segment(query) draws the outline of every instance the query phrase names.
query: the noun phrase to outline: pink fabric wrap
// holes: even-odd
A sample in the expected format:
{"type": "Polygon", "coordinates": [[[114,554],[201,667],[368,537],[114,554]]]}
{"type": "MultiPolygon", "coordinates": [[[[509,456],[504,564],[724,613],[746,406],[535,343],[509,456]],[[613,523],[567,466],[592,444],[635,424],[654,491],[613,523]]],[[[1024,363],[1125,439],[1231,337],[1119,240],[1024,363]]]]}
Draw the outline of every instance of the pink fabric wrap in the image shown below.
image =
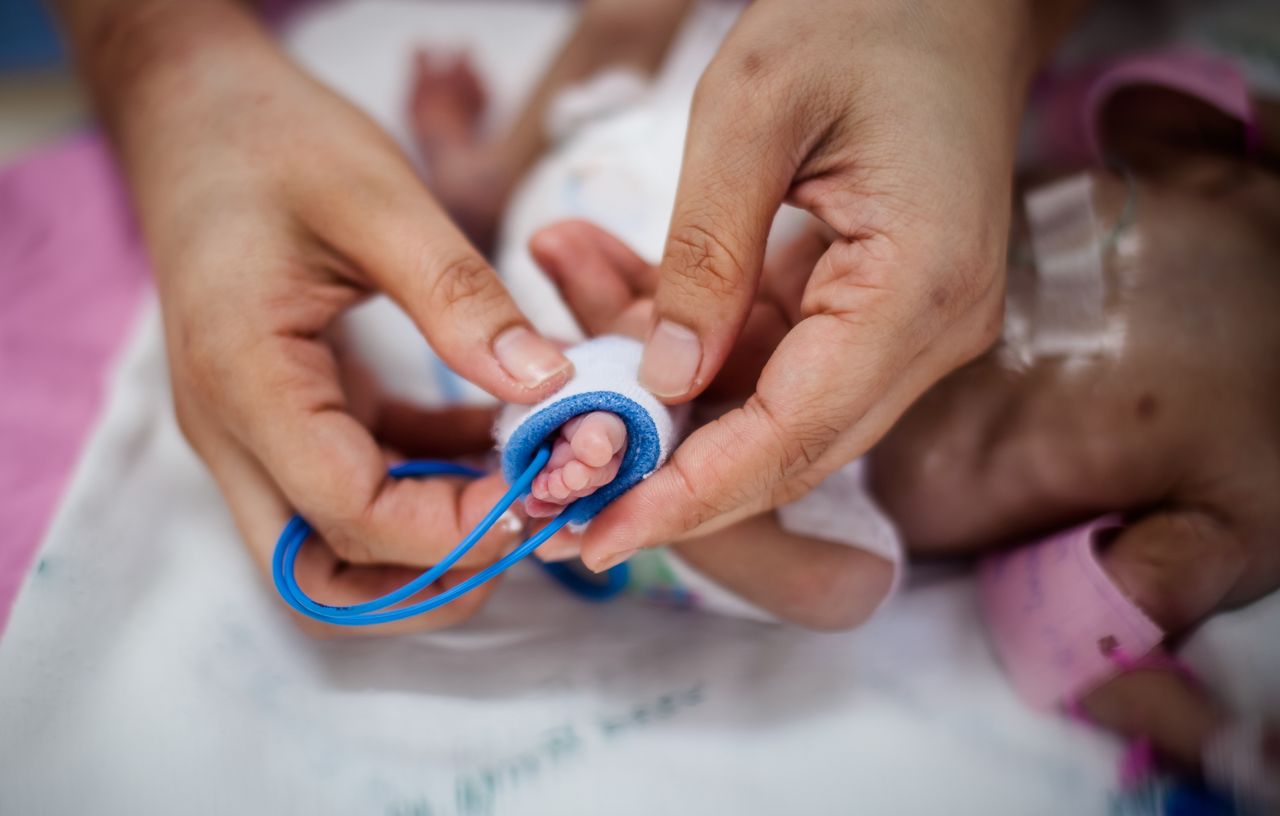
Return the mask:
{"type": "Polygon", "coordinates": [[[1243,123],[1245,130],[1245,148],[1252,154],[1258,150],[1260,137],[1255,114],[1244,77],[1228,58],[1186,49],[1154,51],[1123,57],[1047,90],[1048,100],[1041,112],[1042,120],[1037,130],[1045,154],[1067,163],[1102,163],[1105,158],[1098,131],[1103,108],[1114,94],[1126,88],[1147,85],[1170,89],[1204,101],[1243,123]]]}
{"type": "Polygon", "coordinates": [[[6,621],[11,604],[60,498],[86,435],[101,407],[108,380],[109,363],[118,350],[147,285],[147,265],[123,187],[105,145],[97,136],[84,136],[41,151],[0,170],[0,633],[6,621]]]}
{"type": "Polygon", "coordinates": [[[1095,550],[1098,533],[1123,527],[1117,516],[1109,516],[986,559],[979,569],[979,597],[993,645],[1016,691],[1035,707],[1046,708],[1072,701],[1119,672],[1113,653],[1137,657],[1144,656],[1163,641],[1164,632],[1116,586],[1098,562],[1095,550]]]}

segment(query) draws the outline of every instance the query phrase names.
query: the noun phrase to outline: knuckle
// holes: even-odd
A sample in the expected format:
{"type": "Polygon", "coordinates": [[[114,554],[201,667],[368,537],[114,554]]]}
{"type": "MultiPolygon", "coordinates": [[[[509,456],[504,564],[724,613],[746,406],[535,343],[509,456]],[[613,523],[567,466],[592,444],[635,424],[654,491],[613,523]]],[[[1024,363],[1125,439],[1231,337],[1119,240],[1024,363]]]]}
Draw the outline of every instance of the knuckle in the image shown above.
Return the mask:
{"type": "Polygon", "coordinates": [[[956,296],[953,300],[955,308],[967,311],[972,309],[974,305],[982,303],[997,284],[997,277],[990,263],[982,263],[971,266],[960,266],[955,277],[955,284],[956,296]]]}
{"type": "Polygon", "coordinates": [[[440,311],[452,311],[461,306],[481,309],[501,299],[503,291],[488,264],[481,258],[472,254],[466,254],[441,263],[435,272],[426,276],[429,282],[425,300],[434,309],[440,311]]]}
{"type": "Polygon", "coordinates": [[[967,283],[974,291],[973,297],[964,301],[963,312],[953,318],[959,323],[954,339],[954,349],[957,357],[956,364],[963,364],[987,352],[1000,338],[1003,328],[1004,308],[1003,287],[998,280],[994,281],[988,275],[979,282],[967,283]]]}
{"type": "Polygon", "coordinates": [[[708,293],[718,298],[736,295],[746,288],[747,272],[725,243],[709,230],[696,224],[686,224],[672,232],[668,240],[668,254],[682,274],[675,279],[681,287],[690,290],[681,294],[708,293]]]}
{"type": "Polygon", "coordinates": [[[774,490],[801,477],[814,466],[839,430],[815,417],[812,412],[803,412],[785,422],[781,419],[778,411],[763,397],[758,394],[752,396],[744,406],[744,410],[758,420],[757,425],[768,429],[769,437],[767,441],[773,452],[776,471],[771,481],[774,490]]]}
{"type": "Polygon", "coordinates": [[[722,51],[708,66],[695,87],[694,100],[695,109],[713,106],[729,111],[768,114],[773,110],[773,95],[770,90],[784,84],[782,80],[787,74],[784,55],[774,48],[753,46],[749,48],[729,48],[722,51]]]}
{"type": "MultiPolygon", "coordinates": [[[[697,486],[707,483],[690,469],[688,462],[677,451],[677,455],[672,457],[669,464],[678,484],[679,493],[685,500],[677,504],[676,511],[679,515],[677,526],[679,530],[689,532],[722,514],[729,509],[723,502],[714,500],[706,491],[697,486]]],[[[652,542],[656,545],[663,544],[668,542],[652,542]]]]}
{"type": "Polygon", "coordinates": [[[988,298],[993,289],[1002,288],[1004,266],[998,255],[975,238],[976,243],[958,254],[956,261],[932,294],[935,304],[955,315],[968,313],[973,307],[988,298]]]}
{"type": "Polygon", "coordinates": [[[218,372],[225,359],[225,350],[215,334],[204,330],[200,321],[185,321],[178,330],[176,340],[170,343],[178,347],[171,349],[173,375],[176,382],[180,382],[200,396],[207,398],[214,395],[213,384],[218,380],[218,372]]]}
{"type": "Polygon", "coordinates": [[[771,506],[779,507],[799,500],[816,488],[821,481],[823,477],[812,469],[797,474],[777,484],[770,497],[771,506]]]}
{"type": "Polygon", "coordinates": [[[1004,303],[1003,298],[996,298],[991,306],[981,310],[978,316],[980,321],[976,336],[975,341],[969,349],[969,360],[984,353],[997,343],[1002,334],[1004,319],[1004,303]]]}
{"type": "Polygon", "coordinates": [[[732,92],[734,86],[727,82],[728,78],[717,60],[712,62],[702,74],[695,86],[691,104],[691,126],[698,121],[708,113],[724,103],[726,92],[732,92]]]}
{"type": "Polygon", "coordinates": [[[175,392],[182,391],[194,402],[216,405],[223,403],[226,382],[234,382],[238,372],[232,358],[237,354],[236,331],[244,323],[228,319],[219,303],[206,301],[202,308],[179,302],[166,313],[166,323],[171,323],[165,336],[171,381],[175,392]]]}
{"type": "Polygon", "coordinates": [[[339,507],[336,513],[331,509],[329,518],[325,521],[321,532],[324,542],[340,560],[351,564],[372,564],[377,560],[364,526],[356,513],[345,507],[339,507]]]}

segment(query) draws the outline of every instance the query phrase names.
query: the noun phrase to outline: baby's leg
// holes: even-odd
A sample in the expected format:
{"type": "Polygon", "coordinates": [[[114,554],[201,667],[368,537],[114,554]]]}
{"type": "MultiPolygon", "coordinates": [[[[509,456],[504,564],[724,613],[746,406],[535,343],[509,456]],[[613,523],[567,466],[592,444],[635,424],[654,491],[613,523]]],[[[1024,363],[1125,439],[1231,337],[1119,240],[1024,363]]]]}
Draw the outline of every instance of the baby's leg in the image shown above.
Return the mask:
{"type": "Polygon", "coordinates": [[[534,517],[552,517],[573,501],[591,494],[616,476],[626,449],[627,438],[625,423],[613,413],[598,411],[574,418],[562,427],[547,465],[534,479],[530,495],[525,502],[527,512],[534,517]]]}
{"type": "Polygon", "coordinates": [[[869,618],[892,589],[897,566],[889,560],[856,547],[792,533],[783,528],[772,511],[747,520],[711,534],[673,545],[673,550],[690,565],[718,585],[784,621],[817,630],[846,630],[857,626],[869,618]]]}
{"type": "Polygon", "coordinates": [[[412,130],[429,158],[442,148],[470,145],[477,141],[479,124],[487,103],[485,90],[466,55],[435,55],[419,49],[415,56],[414,71],[409,107],[412,130]]]}
{"type": "Polygon", "coordinates": [[[468,236],[482,249],[490,248],[504,203],[515,178],[507,160],[497,144],[480,139],[480,125],[487,103],[485,88],[465,55],[434,55],[420,51],[416,56],[408,111],[411,130],[425,160],[432,190],[468,236]]]}

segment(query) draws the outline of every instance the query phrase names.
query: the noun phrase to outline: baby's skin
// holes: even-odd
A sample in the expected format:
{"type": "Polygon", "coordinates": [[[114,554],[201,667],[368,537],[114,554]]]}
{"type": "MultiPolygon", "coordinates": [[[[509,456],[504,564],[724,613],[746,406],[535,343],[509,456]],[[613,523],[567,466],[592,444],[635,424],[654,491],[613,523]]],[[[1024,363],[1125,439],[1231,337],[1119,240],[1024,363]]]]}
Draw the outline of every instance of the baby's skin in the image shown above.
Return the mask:
{"type": "Polygon", "coordinates": [[[547,465],[534,479],[530,494],[525,500],[526,511],[533,518],[553,517],[573,501],[591,494],[611,481],[617,473],[625,452],[627,440],[625,424],[617,415],[607,412],[597,411],[574,418],[561,427],[547,465]]]}
{"type": "MultiPolygon", "coordinates": [[[[872,486],[916,555],[966,555],[996,549],[1117,511],[1126,513],[1128,526],[1099,552],[1102,566],[1125,593],[1175,640],[1215,613],[1248,604],[1280,588],[1280,433],[1277,355],[1280,350],[1280,176],[1273,169],[1280,154],[1273,143],[1254,162],[1241,157],[1239,132],[1219,143],[1210,137],[1224,126],[1210,110],[1200,123],[1191,104],[1158,96],[1128,100],[1160,107],[1164,113],[1127,126],[1124,161],[1134,174],[1132,183],[1108,173],[1093,173],[1098,224],[1133,222],[1112,245],[1105,262],[1107,341],[1093,353],[1026,353],[1010,341],[943,381],[918,401],[872,454],[872,486]],[[1175,140],[1158,128],[1192,119],[1175,140]]],[[[1173,764],[1196,772],[1205,743],[1231,718],[1203,689],[1168,670],[1142,669],[1120,676],[1085,695],[1080,703],[1093,720],[1128,736],[1145,736],[1173,764]]],[[[1016,266],[1010,273],[1010,315],[1034,316],[1035,291],[1021,288],[1016,266]]],[[[1272,763],[1280,769],[1280,731],[1271,729],[1272,763]]]]}
{"type": "Polygon", "coordinates": [[[521,178],[551,146],[545,126],[551,105],[561,92],[606,69],[623,67],[651,76],[662,63],[683,19],[695,5],[691,0],[647,0],[641,4],[613,0],[586,0],[578,5],[578,19],[563,44],[527,96],[523,108],[503,133],[485,133],[483,128],[488,98],[480,76],[465,53],[419,50],[415,57],[407,110],[409,124],[426,164],[432,192],[481,251],[491,250],[506,202],[521,178]]]}
{"type": "Polygon", "coordinates": [[[487,94],[467,54],[442,54],[420,51],[415,55],[408,111],[409,124],[426,164],[432,191],[471,240],[483,251],[490,247],[505,200],[514,181],[509,163],[500,156],[495,145],[481,139],[481,123],[487,104],[487,94]]]}

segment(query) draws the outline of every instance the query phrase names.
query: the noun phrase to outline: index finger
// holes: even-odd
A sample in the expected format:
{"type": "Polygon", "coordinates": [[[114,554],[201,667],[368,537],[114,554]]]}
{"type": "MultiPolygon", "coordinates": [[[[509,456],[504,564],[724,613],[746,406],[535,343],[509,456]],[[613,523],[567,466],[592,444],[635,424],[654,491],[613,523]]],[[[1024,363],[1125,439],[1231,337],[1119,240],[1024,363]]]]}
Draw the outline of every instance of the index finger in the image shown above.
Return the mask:
{"type": "Polygon", "coordinates": [[[553,343],[537,334],[512,299],[495,271],[435,202],[408,166],[400,177],[362,186],[317,170],[304,205],[306,222],[365,277],[364,285],[374,285],[401,305],[432,346],[454,371],[500,399],[511,402],[534,403],[556,391],[572,374],[572,364],[553,343]],[[342,190],[343,206],[333,207],[332,190],[342,190]]]}
{"type": "Polygon", "coordinates": [[[656,290],[653,321],[639,372],[640,383],[663,401],[682,402],[697,396],[716,378],[746,320],[754,298],[771,224],[789,189],[803,152],[804,129],[796,126],[790,101],[773,90],[742,82],[731,48],[719,54],[700,81],[694,98],[675,203],[656,290]]]}

